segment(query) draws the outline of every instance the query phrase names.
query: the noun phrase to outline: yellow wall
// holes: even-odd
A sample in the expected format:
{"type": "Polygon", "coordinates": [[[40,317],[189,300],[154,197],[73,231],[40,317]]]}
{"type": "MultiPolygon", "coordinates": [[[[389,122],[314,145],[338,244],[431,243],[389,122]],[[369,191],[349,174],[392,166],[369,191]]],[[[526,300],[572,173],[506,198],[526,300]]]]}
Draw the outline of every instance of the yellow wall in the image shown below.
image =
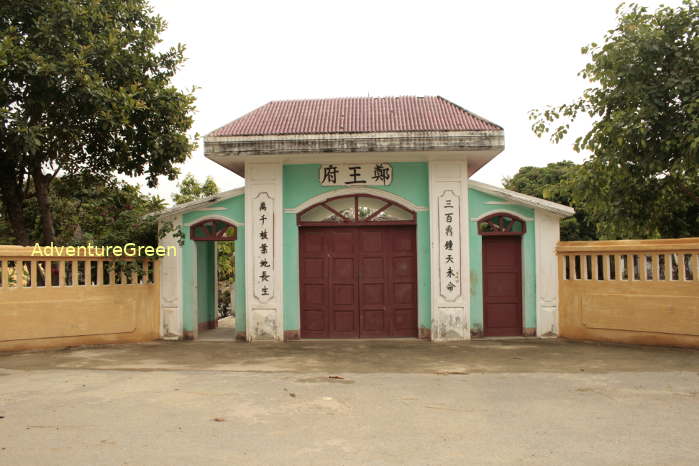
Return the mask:
{"type": "Polygon", "coordinates": [[[612,241],[580,242],[559,242],[557,249],[559,268],[559,320],[560,336],[573,339],[642,344],[699,347],[699,238],[670,240],[612,241]]]}
{"type": "Polygon", "coordinates": [[[7,351],[84,345],[149,341],[159,338],[159,265],[157,261],[146,261],[140,264],[133,263],[135,269],[127,275],[108,271],[117,260],[91,257],[31,257],[32,248],[0,246],[0,351],[7,351]],[[50,260],[58,271],[52,277],[47,273],[43,284],[41,270],[51,270],[50,260]],[[66,272],[65,262],[72,263],[72,269],[66,272]]]}

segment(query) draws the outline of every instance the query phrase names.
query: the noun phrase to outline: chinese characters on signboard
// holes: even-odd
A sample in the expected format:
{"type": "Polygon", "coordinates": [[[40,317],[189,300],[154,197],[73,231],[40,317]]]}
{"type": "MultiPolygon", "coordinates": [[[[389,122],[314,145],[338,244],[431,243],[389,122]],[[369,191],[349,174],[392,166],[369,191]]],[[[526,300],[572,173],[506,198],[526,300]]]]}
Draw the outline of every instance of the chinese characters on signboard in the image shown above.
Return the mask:
{"type": "Polygon", "coordinates": [[[254,217],[253,229],[254,259],[254,281],[255,285],[254,292],[255,297],[262,302],[266,302],[273,297],[274,283],[274,269],[273,265],[274,257],[274,230],[273,199],[265,192],[258,195],[253,201],[252,213],[254,217]]]}
{"type": "Polygon", "coordinates": [[[371,163],[369,164],[333,164],[321,165],[319,173],[319,179],[322,186],[348,186],[357,185],[362,186],[391,185],[393,174],[391,165],[387,163],[371,163]]]}
{"type": "Polygon", "coordinates": [[[440,293],[447,300],[453,300],[461,295],[461,279],[460,275],[461,267],[460,238],[459,197],[451,190],[443,191],[438,200],[438,207],[439,249],[440,293]]]}

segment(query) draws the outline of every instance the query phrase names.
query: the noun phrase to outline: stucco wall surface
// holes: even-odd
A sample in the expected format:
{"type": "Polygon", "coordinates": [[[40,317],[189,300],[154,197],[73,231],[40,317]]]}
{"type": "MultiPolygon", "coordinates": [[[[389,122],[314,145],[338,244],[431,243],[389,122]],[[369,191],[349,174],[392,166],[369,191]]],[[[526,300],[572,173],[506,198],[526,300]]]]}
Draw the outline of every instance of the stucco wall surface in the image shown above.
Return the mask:
{"type": "Polygon", "coordinates": [[[536,327],[536,247],[534,209],[515,204],[506,202],[499,198],[474,189],[469,188],[469,218],[470,276],[470,292],[471,296],[470,307],[471,329],[472,334],[481,335],[483,328],[483,261],[482,238],[477,229],[477,220],[496,212],[505,212],[514,214],[526,221],[526,231],[522,238],[522,263],[523,323],[527,333],[533,335],[536,327]]]}
{"type": "Polygon", "coordinates": [[[667,240],[572,242],[560,242],[557,249],[559,262],[559,308],[560,336],[572,339],[641,344],[699,347],[699,238],[667,240]]]}
{"type": "MultiPolygon", "coordinates": [[[[110,276],[112,284],[102,284],[103,276],[98,277],[99,283],[81,283],[75,271],[68,282],[61,272],[62,281],[53,287],[51,277],[47,277],[49,286],[36,279],[40,274],[37,263],[43,268],[47,258],[30,257],[32,248],[0,247],[0,261],[2,265],[2,283],[0,287],[0,351],[10,351],[112,343],[142,342],[158,339],[160,334],[159,281],[159,265],[157,261],[153,262],[153,284],[131,279],[131,284],[126,284],[126,277],[121,277],[122,284],[114,284],[114,278],[110,276]],[[24,263],[24,276],[17,280],[16,268],[8,269],[8,264],[24,263]]],[[[102,262],[72,257],[68,258],[52,256],[53,261],[69,260],[77,271],[79,262],[84,270],[90,270],[89,262],[102,262]]]]}
{"type": "MultiPolygon", "coordinates": [[[[304,164],[300,165],[285,165],[283,170],[284,228],[283,240],[284,316],[284,331],[294,331],[300,329],[299,276],[299,262],[298,258],[299,232],[295,212],[289,212],[315,196],[332,191],[341,190],[343,195],[347,188],[339,186],[321,186],[319,179],[320,164],[304,164]]],[[[428,166],[423,162],[393,162],[393,182],[387,186],[373,186],[369,188],[394,194],[421,208],[417,213],[418,293],[418,326],[422,329],[430,329],[431,324],[430,301],[430,267],[429,212],[425,210],[429,207],[428,166]]]]}
{"type": "Polygon", "coordinates": [[[191,225],[203,219],[214,218],[231,221],[237,226],[237,238],[235,242],[235,249],[236,327],[238,332],[245,332],[245,297],[244,256],[245,252],[244,241],[244,196],[243,194],[209,205],[204,209],[187,212],[183,216],[182,232],[184,236],[184,243],[182,247],[182,293],[183,327],[185,334],[194,332],[195,310],[198,324],[216,318],[215,301],[214,296],[215,268],[213,242],[198,242],[192,241],[189,235],[191,225]],[[199,284],[195,289],[194,283],[199,284]]]}

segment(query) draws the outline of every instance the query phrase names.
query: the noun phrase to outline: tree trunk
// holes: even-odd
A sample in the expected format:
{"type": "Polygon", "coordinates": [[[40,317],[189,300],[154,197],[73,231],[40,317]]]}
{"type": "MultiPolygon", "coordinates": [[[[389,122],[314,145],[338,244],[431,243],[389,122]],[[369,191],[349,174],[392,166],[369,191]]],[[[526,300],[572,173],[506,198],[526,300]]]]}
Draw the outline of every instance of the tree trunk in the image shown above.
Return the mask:
{"type": "Polygon", "coordinates": [[[42,230],[42,238],[45,245],[55,241],[55,235],[54,224],[50,206],[49,193],[49,186],[52,176],[44,174],[38,162],[34,164],[32,176],[34,183],[36,195],[39,207],[42,230]]]}
{"type": "MultiPolygon", "coordinates": [[[[15,238],[15,242],[20,245],[29,245],[29,239],[25,224],[23,205],[24,197],[22,185],[18,183],[19,177],[14,167],[4,163],[0,165],[0,195],[6,211],[12,232],[15,238]]],[[[2,154],[4,158],[7,154],[2,154]]]]}

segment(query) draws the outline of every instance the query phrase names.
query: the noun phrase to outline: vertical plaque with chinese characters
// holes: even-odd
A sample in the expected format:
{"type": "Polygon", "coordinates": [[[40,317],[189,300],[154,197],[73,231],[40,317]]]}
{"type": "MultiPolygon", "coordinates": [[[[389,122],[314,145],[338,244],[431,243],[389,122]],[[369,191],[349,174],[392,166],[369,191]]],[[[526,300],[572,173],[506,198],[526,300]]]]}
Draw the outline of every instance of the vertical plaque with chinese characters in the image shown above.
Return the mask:
{"type": "Polygon", "coordinates": [[[320,166],[319,177],[320,184],[323,186],[350,186],[354,185],[363,186],[386,186],[391,184],[393,177],[392,165],[386,163],[372,163],[368,164],[329,164],[320,166]]]}
{"type": "Polygon", "coordinates": [[[254,274],[254,294],[257,299],[262,302],[267,302],[273,297],[274,287],[274,269],[273,265],[274,257],[274,229],[273,200],[267,192],[261,192],[253,201],[252,211],[254,216],[253,229],[253,240],[255,253],[253,266],[254,274]]]}
{"type": "Polygon", "coordinates": [[[438,198],[438,204],[439,249],[440,293],[447,301],[452,301],[461,296],[461,279],[460,275],[461,269],[460,232],[460,198],[451,190],[445,190],[438,198]]]}

